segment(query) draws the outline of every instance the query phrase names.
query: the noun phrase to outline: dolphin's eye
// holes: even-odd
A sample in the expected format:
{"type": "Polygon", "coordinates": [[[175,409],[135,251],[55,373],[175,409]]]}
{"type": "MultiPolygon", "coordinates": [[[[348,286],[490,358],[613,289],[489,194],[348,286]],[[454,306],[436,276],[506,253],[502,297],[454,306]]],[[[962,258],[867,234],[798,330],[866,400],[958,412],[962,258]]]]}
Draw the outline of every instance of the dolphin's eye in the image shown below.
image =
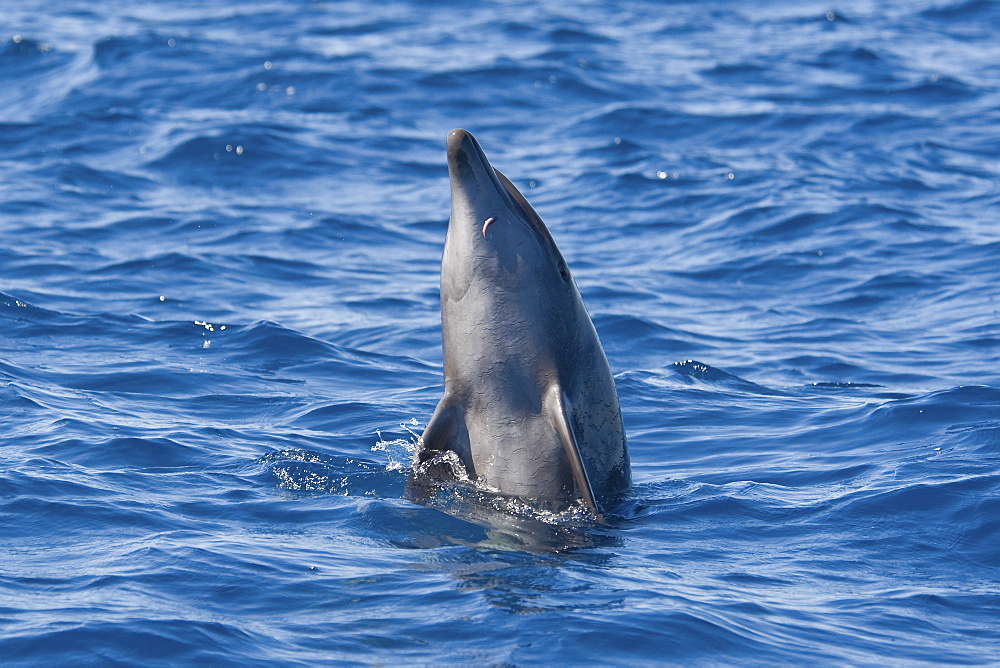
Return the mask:
{"type": "Polygon", "coordinates": [[[559,261],[559,272],[561,277],[564,281],[568,281],[570,278],[570,274],[567,266],[564,261],[559,261]]]}

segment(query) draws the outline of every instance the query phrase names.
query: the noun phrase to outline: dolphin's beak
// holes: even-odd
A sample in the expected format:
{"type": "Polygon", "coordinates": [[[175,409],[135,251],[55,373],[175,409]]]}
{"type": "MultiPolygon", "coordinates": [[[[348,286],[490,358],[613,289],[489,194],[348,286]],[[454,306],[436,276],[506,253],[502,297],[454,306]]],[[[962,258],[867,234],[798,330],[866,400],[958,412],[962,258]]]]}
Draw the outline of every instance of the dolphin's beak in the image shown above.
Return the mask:
{"type": "Polygon", "coordinates": [[[474,136],[464,129],[454,129],[447,136],[447,155],[453,195],[458,191],[464,191],[466,195],[471,195],[470,188],[475,188],[480,191],[489,183],[495,193],[504,198],[508,192],[494,173],[494,169],[474,136]]]}
{"type": "Polygon", "coordinates": [[[514,219],[534,230],[542,244],[552,248],[562,261],[548,230],[536,212],[510,180],[490,164],[478,142],[471,133],[463,129],[454,129],[447,136],[447,151],[452,199],[453,213],[457,202],[460,207],[467,207],[475,213],[476,224],[481,226],[483,238],[490,224],[507,209],[514,219]]]}
{"type": "Polygon", "coordinates": [[[477,143],[471,133],[461,128],[457,128],[448,133],[447,140],[447,154],[449,165],[453,163],[457,157],[458,151],[467,151],[470,146],[477,143]]]}
{"type": "MultiPolygon", "coordinates": [[[[454,129],[447,136],[447,153],[453,205],[457,202],[470,204],[483,219],[502,214],[502,208],[508,208],[516,218],[531,227],[545,229],[541,220],[514,185],[491,165],[475,137],[465,129],[454,129]]],[[[546,229],[542,236],[549,236],[546,229]]]]}
{"type": "Polygon", "coordinates": [[[455,168],[469,164],[470,159],[475,157],[488,165],[484,153],[473,135],[464,129],[454,129],[447,135],[447,154],[449,169],[454,177],[455,168]]]}

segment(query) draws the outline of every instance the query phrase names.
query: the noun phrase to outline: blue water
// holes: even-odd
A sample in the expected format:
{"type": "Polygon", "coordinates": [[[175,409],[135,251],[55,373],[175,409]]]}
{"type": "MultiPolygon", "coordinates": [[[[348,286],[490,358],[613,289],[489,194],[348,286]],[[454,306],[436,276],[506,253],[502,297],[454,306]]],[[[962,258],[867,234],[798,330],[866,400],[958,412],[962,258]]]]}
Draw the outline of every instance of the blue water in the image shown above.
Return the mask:
{"type": "Polygon", "coordinates": [[[1000,661],[1000,4],[987,0],[806,3],[316,2],[30,2],[4,3],[0,25],[0,658],[3,665],[631,664],[986,664],[1000,661]],[[404,499],[410,444],[442,392],[437,273],[450,203],[443,140],[452,127],[467,127],[540,212],[571,266],[616,374],[636,480],[634,494],[600,526],[547,524],[531,516],[416,505],[404,499]]]}

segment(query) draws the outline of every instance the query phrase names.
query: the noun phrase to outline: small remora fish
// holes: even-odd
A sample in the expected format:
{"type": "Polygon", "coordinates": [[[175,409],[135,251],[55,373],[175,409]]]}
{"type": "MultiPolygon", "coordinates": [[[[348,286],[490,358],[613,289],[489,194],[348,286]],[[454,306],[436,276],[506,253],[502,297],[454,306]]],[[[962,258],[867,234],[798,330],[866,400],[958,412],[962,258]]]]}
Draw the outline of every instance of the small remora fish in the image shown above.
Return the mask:
{"type": "Polygon", "coordinates": [[[503,494],[529,500],[547,509],[561,510],[580,502],[597,516],[630,489],[631,471],[614,379],[595,329],[566,263],[543,222],[516,187],[490,164],[474,136],[458,128],[448,135],[447,148],[452,204],[441,269],[441,305],[445,392],[422,436],[415,459],[416,466],[450,450],[456,454],[470,477],[503,494]]]}

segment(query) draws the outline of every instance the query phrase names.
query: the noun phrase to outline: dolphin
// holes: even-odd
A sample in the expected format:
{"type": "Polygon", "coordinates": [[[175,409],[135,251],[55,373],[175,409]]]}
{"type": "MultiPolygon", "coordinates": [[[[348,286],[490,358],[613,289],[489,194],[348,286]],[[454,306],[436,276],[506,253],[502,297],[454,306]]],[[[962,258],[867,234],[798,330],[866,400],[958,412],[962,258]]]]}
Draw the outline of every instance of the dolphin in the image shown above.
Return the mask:
{"type": "Polygon", "coordinates": [[[447,135],[447,152],[451,191],[451,212],[443,253],[440,288],[445,392],[421,437],[414,459],[415,469],[450,451],[457,455],[469,478],[502,495],[521,498],[541,508],[558,512],[580,503],[598,518],[631,488],[631,469],[614,379],[601,343],[566,263],[543,221],[510,180],[492,167],[476,139],[467,130],[455,129],[447,135]]]}

